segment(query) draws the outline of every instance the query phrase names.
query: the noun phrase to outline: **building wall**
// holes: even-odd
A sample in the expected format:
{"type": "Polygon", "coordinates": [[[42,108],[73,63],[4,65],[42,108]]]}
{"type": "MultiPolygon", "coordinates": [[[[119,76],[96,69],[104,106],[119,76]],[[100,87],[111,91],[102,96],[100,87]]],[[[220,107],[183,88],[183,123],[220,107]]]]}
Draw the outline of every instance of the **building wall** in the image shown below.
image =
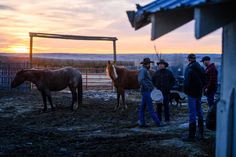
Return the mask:
{"type": "Polygon", "coordinates": [[[216,157],[236,156],[236,116],[233,114],[236,113],[235,107],[236,98],[234,93],[233,97],[234,101],[233,102],[230,98],[232,94],[233,89],[236,89],[236,33],[236,22],[235,22],[228,25],[223,28],[223,41],[222,39],[223,45],[222,43],[223,49],[223,55],[222,66],[223,64],[222,73],[222,81],[221,96],[221,100],[218,105],[217,112],[217,124],[216,145],[216,157]],[[235,103],[233,105],[229,105],[233,103],[231,102],[235,103]]]}

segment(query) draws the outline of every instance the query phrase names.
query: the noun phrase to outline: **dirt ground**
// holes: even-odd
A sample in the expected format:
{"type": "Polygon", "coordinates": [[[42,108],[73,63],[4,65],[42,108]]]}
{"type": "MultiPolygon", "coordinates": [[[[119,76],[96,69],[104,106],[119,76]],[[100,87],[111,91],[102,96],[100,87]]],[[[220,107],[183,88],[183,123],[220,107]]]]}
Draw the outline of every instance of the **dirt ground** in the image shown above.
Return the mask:
{"type": "Polygon", "coordinates": [[[135,100],[132,94],[127,95],[127,99],[128,109],[124,111],[119,110],[114,113],[113,109],[116,101],[114,92],[108,91],[86,91],[84,94],[84,102],[77,111],[70,111],[71,94],[64,92],[53,93],[53,99],[54,103],[57,107],[57,111],[50,111],[50,105],[48,113],[41,113],[42,106],[42,99],[37,91],[33,91],[25,93],[13,92],[6,92],[0,91],[0,156],[19,157],[81,157],[87,156],[96,157],[122,157],[126,156],[131,157],[148,157],[152,156],[161,157],[197,157],[195,156],[203,157],[214,156],[215,133],[207,130],[205,131],[205,140],[196,142],[181,142],[182,133],[187,132],[187,123],[188,121],[186,104],[178,108],[174,106],[171,107],[171,121],[169,125],[159,128],[154,125],[147,113],[146,115],[149,128],[139,128],[135,125],[137,124],[138,108],[139,102],[135,100]]]}

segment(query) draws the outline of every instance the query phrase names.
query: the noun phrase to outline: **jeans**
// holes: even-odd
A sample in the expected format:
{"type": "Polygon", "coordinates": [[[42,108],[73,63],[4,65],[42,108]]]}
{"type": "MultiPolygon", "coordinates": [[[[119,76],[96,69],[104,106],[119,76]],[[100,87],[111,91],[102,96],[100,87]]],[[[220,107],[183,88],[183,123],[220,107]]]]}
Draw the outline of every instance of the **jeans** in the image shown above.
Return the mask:
{"type": "Polygon", "coordinates": [[[151,92],[144,92],[140,93],[142,94],[142,101],[140,106],[139,107],[139,125],[145,125],[145,111],[146,105],[148,110],[148,111],[154,121],[156,125],[159,125],[160,123],[160,121],[155,111],[154,110],[151,97],[151,92]]]}
{"type": "Polygon", "coordinates": [[[196,123],[196,118],[197,116],[199,120],[203,120],[203,113],[201,105],[201,98],[194,98],[190,96],[188,96],[188,100],[189,114],[189,122],[192,123],[196,123]]]}
{"type": "Polygon", "coordinates": [[[158,118],[159,118],[161,122],[162,119],[162,106],[164,106],[164,111],[165,121],[170,121],[169,105],[169,94],[163,94],[164,99],[163,104],[158,104],[157,109],[158,114],[158,118]]]}
{"type": "Polygon", "coordinates": [[[210,108],[213,104],[214,106],[214,100],[215,92],[211,92],[210,94],[206,95],[208,103],[208,107],[210,108]]]}

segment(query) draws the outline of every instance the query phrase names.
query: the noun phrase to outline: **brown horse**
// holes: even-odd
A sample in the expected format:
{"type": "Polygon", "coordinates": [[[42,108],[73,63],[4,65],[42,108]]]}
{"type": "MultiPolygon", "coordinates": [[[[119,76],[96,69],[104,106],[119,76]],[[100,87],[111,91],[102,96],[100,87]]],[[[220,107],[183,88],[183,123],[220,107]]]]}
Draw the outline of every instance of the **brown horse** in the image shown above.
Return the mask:
{"type": "Polygon", "coordinates": [[[53,111],[54,109],[55,111],[54,105],[53,107],[50,91],[59,91],[64,89],[68,86],[72,94],[72,102],[71,109],[77,109],[77,108],[82,102],[82,76],[79,70],[73,68],[67,67],[66,68],[62,68],[57,70],[39,69],[34,69],[22,70],[18,72],[17,73],[14,79],[11,84],[11,87],[14,88],[26,81],[29,81],[36,85],[37,88],[40,92],[42,96],[43,100],[44,107],[43,109],[44,113],[47,109],[47,97],[53,111]],[[77,101],[78,104],[74,107],[74,103],[77,101]],[[78,89],[78,91],[76,94],[76,89],[78,89]]]}
{"type": "Polygon", "coordinates": [[[114,86],[117,90],[117,105],[115,106],[115,110],[120,107],[120,94],[122,97],[123,108],[127,108],[127,106],[125,102],[125,90],[132,89],[139,89],[140,87],[139,83],[138,82],[138,70],[127,70],[126,68],[122,67],[115,66],[113,62],[112,64],[110,61],[108,61],[106,69],[107,73],[112,80],[114,86]]]}

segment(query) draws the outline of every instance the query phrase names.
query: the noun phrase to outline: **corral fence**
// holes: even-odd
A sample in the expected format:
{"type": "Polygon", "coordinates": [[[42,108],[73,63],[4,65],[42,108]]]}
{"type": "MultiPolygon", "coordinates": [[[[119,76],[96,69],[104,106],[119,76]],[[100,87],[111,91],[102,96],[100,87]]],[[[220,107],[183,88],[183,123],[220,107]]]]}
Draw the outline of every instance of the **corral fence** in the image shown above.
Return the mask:
{"type": "MultiPolygon", "coordinates": [[[[113,88],[111,79],[106,75],[106,73],[105,68],[77,68],[81,71],[83,79],[83,89],[86,90],[93,89],[98,90],[102,89],[103,90],[112,90],[113,88]]],[[[11,87],[11,83],[14,78],[16,73],[21,70],[24,69],[26,69],[30,67],[30,64],[28,63],[4,63],[0,62],[0,90],[8,90],[6,91],[12,90],[11,87]]],[[[25,82],[25,83],[13,90],[22,91],[28,91],[32,89],[30,88],[35,88],[29,82],[25,82]]],[[[49,69],[58,69],[56,68],[50,68],[46,67],[49,69]]],[[[36,67],[39,68],[45,68],[43,67],[36,67]]]]}
{"type": "Polygon", "coordinates": [[[81,71],[83,79],[83,89],[87,90],[92,89],[97,89],[112,90],[113,88],[112,82],[111,79],[107,76],[105,68],[77,68],[81,71]]]}
{"type": "MultiPolygon", "coordinates": [[[[24,69],[26,69],[30,67],[30,64],[28,62],[16,63],[4,63],[0,62],[0,90],[11,90],[11,83],[14,78],[16,73],[21,70],[24,69]]],[[[29,91],[31,88],[31,84],[28,82],[26,82],[24,83],[15,89],[13,90],[25,91],[29,91]]]]}

